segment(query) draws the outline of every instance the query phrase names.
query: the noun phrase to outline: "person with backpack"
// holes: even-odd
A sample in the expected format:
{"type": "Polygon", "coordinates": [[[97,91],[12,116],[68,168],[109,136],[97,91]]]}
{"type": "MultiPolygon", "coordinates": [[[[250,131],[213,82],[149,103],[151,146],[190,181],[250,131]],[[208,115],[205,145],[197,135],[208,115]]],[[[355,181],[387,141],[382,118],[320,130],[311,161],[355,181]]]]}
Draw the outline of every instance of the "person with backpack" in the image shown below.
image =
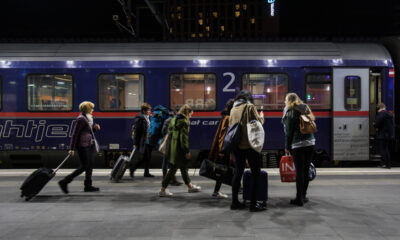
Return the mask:
{"type": "Polygon", "coordinates": [[[375,119],[374,126],[376,128],[376,132],[375,139],[376,137],[377,147],[378,153],[382,156],[381,165],[384,168],[390,169],[391,167],[390,155],[389,148],[389,144],[390,140],[394,139],[394,124],[393,115],[386,110],[386,105],[383,103],[378,103],[378,112],[375,119]]]}
{"type": "MultiPolygon", "coordinates": [[[[223,164],[229,167],[230,161],[230,153],[222,153],[222,147],[227,131],[229,127],[229,120],[230,112],[233,106],[234,101],[233,99],[229,99],[224,110],[221,113],[221,120],[218,126],[210,151],[208,159],[217,162],[215,163],[223,164]]],[[[214,198],[228,198],[228,195],[221,193],[220,190],[224,177],[221,173],[216,182],[212,196],[214,198]]]]}
{"type": "Polygon", "coordinates": [[[290,200],[290,204],[298,206],[303,206],[303,204],[308,202],[307,193],[309,182],[309,170],[314,150],[315,140],[313,133],[302,134],[300,130],[300,118],[302,114],[306,114],[313,122],[315,118],[309,106],[303,103],[296,93],[287,93],[285,100],[285,106],[283,114],[282,122],[284,126],[285,140],[285,154],[289,154],[292,152],[294,162],[296,170],[296,189],[297,191],[295,199],[290,200]]]}
{"type": "Polygon", "coordinates": [[[151,124],[150,120],[151,114],[151,105],[145,102],[141,106],[141,110],[138,116],[136,116],[135,121],[132,132],[133,136],[133,141],[134,149],[139,153],[138,160],[131,165],[130,170],[130,175],[132,179],[134,177],[134,173],[138,167],[142,164],[144,164],[144,177],[155,177],[149,173],[149,167],[150,164],[152,147],[148,144],[146,144],[148,137],[148,130],[151,124]]]}
{"type": "MultiPolygon", "coordinates": [[[[164,121],[161,133],[163,138],[168,134],[168,128],[170,123],[172,119],[176,114],[177,111],[171,111],[168,118],[164,121]]],[[[168,171],[168,167],[170,163],[170,160],[169,155],[163,155],[162,168],[163,179],[166,175],[168,171]]],[[[176,176],[174,176],[170,183],[173,186],[178,186],[182,185],[182,183],[178,181],[177,182],[176,176]]],[[[179,110],[178,108],[177,110],[179,110]]]]}
{"type": "Polygon", "coordinates": [[[240,135],[240,140],[239,144],[234,151],[235,161],[235,169],[232,184],[232,199],[231,210],[239,210],[245,208],[245,204],[238,201],[238,195],[240,184],[247,160],[250,166],[253,178],[251,202],[250,203],[250,211],[255,212],[262,211],[266,209],[263,205],[257,202],[256,199],[258,188],[259,177],[261,173],[261,158],[260,153],[253,149],[250,144],[247,132],[247,123],[253,120],[258,120],[262,125],[264,122],[264,118],[263,111],[258,115],[252,94],[246,90],[241,90],[235,99],[232,109],[230,113],[229,122],[230,127],[239,122],[241,126],[240,135]]]}
{"type": "Polygon", "coordinates": [[[172,197],[173,194],[167,190],[167,188],[172,179],[175,175],[177,169],[180,169],[182,177],[184,181],[188,188],[189,193],[199,192],[202,188],[191,183],[188,172],[188,166],[190,162],[189,134],[189,120],[193,113],[192,109],[189,105],[185,104],[180,109],[177,116],[173,117],[169,126],[168,130],[171,134],[170,159],[170,168],[162,182],[162,186],[158,196],[163,197],[172,197]]]}

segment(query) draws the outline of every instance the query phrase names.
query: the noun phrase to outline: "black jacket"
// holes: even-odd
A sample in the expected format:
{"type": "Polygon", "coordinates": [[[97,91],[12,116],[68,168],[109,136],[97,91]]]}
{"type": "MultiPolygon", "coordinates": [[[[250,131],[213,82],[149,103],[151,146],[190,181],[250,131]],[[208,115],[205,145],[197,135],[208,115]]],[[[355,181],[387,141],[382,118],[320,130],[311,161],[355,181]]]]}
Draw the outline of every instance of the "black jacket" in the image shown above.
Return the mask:
{"type": "Polygon", "coordinates": [[[137,151],[141,152],[139,153],[144,153],[147,136],[148,131],[148,127],[147,122],[145,118],[141,112],[135,119],[134,128],[134,134],[133,141],[133,145],[137,145],[138,147],[137,151]]]}
{"type": "Polygon", "coordinates": [[[374,125],[377,130],[375,138],[378,139],[384,139],[388,140],[390,139],[394,139],[394,120],[392,114],[384,110],[385,111],[378,112],[375,120],[374,125]]]}

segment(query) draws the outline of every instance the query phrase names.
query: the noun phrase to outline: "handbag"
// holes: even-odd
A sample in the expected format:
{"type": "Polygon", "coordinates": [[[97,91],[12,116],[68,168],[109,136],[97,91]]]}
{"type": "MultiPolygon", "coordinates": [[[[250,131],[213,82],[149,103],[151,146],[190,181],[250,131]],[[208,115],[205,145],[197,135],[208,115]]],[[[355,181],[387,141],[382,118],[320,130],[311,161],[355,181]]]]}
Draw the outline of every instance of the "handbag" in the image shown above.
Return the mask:
{"type": "Polygon", "coordinates": [[[169,153],[171,142],[171,135],[170,137],[171,133],[170,135],[169,133],[165,135],[160,144],[158,150],[160,152],[164,155],[169,155],[169,153]]]}
{"type": "Polygon", "coordinates": [[[234,168],[233,167],[222,164],[217,163],[214,161],[208,159],[204,159],[201,164],[200,170],[199,171],[199,175],[210,179],[217,180],[222,174],[223,178],[222,183],[229,185],[232,185],[232,181],[234,172],[234,168]]]}
{"type": "MultiPolygon", "coordinates": [[[[255,151],[260,152],[261,152],[262,149],[264,144],[264,137],[265,135],[263,127],[259,120],[253,120],[249,121],[249,119],[248,119],[247,128],[247,132],[249,144],[255,151]]],[[[248,114],[247,117],[248,118],[248,114]]]]}
{"type": "MultiPolygon", "coordinates": [[[[317,132],[317,127],[315,123],[310,114],[301,114],[300,117],[300,133],[303,134],[312,134],[317,132]]],[[[310,113],[312,111],[307,107],[310,113]]]]}
{"type": "Polygon", "coordinates": [[[222,152],[226,153],[231,152],[237,148],[240,142],[241,138],[241,123],[245,112],[247,108],[247,105],[246,105],[242,113],[242,114],[241,118],[239,122],[232,125],[232,127],[231,125],[227,131],[226,136],[225,136],[222,148],[222,152]]]}
{"type": "Polygon", "coordinates": [[[296,169],[294,163],[293,156],[289,155],[285,155],[281,157],[279,169],[280,172],[281,182],[295,182],[296,180],[296,169]]]}

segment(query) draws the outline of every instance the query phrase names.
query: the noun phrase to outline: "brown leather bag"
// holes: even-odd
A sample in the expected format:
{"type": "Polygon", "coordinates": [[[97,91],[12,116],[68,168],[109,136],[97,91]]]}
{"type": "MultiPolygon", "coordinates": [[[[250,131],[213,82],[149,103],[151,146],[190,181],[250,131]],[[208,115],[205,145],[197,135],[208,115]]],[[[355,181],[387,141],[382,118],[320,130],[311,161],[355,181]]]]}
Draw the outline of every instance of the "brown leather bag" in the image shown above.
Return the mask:
{"type": "Polygon", "coordinates": [[[300,133],[303,134],[312,134],[317,132],[317,127],[313,119],[310,114],[301,114],[300,117],[300,133]]]}

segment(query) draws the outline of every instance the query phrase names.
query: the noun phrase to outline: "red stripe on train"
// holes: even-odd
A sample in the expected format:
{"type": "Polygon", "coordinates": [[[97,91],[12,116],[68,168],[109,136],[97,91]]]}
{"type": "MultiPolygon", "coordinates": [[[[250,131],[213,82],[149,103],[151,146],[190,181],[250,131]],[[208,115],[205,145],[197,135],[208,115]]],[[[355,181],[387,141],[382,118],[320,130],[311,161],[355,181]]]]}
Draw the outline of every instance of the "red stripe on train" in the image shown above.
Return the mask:
{"type": "MultiPolygon", "coordinates": [[[[18,117],[16,118],[27,117],[25,118],[34,117],[40,117],[47,118],[45,117],[53,118],[60,117],[58,118],[67,117],[72,117],[70,118],[76,117],[81,113],[77,112],[0,112],[0,117],[4,118],[5,117],[13,118],[18,117]]],[[[138,112],[94,112],[94,117],[133,117],[138,115],[138,112]]],[[[335,111],[333,114],[334,116],[343,117],[369,116],[369,111],[335,111]]],[[[195,112],[193,117],[219,117],[222,113],[217,111],[215,112],[195,112]]],[[[315,110],[314,115],[318,117],[331,117],[332,113],[328,111],[324,111],[320,112],[315,110]]],[[[282,112],[278,111],[279,112],[264,112],[264,117],[282,117],[282,112]]]]}

